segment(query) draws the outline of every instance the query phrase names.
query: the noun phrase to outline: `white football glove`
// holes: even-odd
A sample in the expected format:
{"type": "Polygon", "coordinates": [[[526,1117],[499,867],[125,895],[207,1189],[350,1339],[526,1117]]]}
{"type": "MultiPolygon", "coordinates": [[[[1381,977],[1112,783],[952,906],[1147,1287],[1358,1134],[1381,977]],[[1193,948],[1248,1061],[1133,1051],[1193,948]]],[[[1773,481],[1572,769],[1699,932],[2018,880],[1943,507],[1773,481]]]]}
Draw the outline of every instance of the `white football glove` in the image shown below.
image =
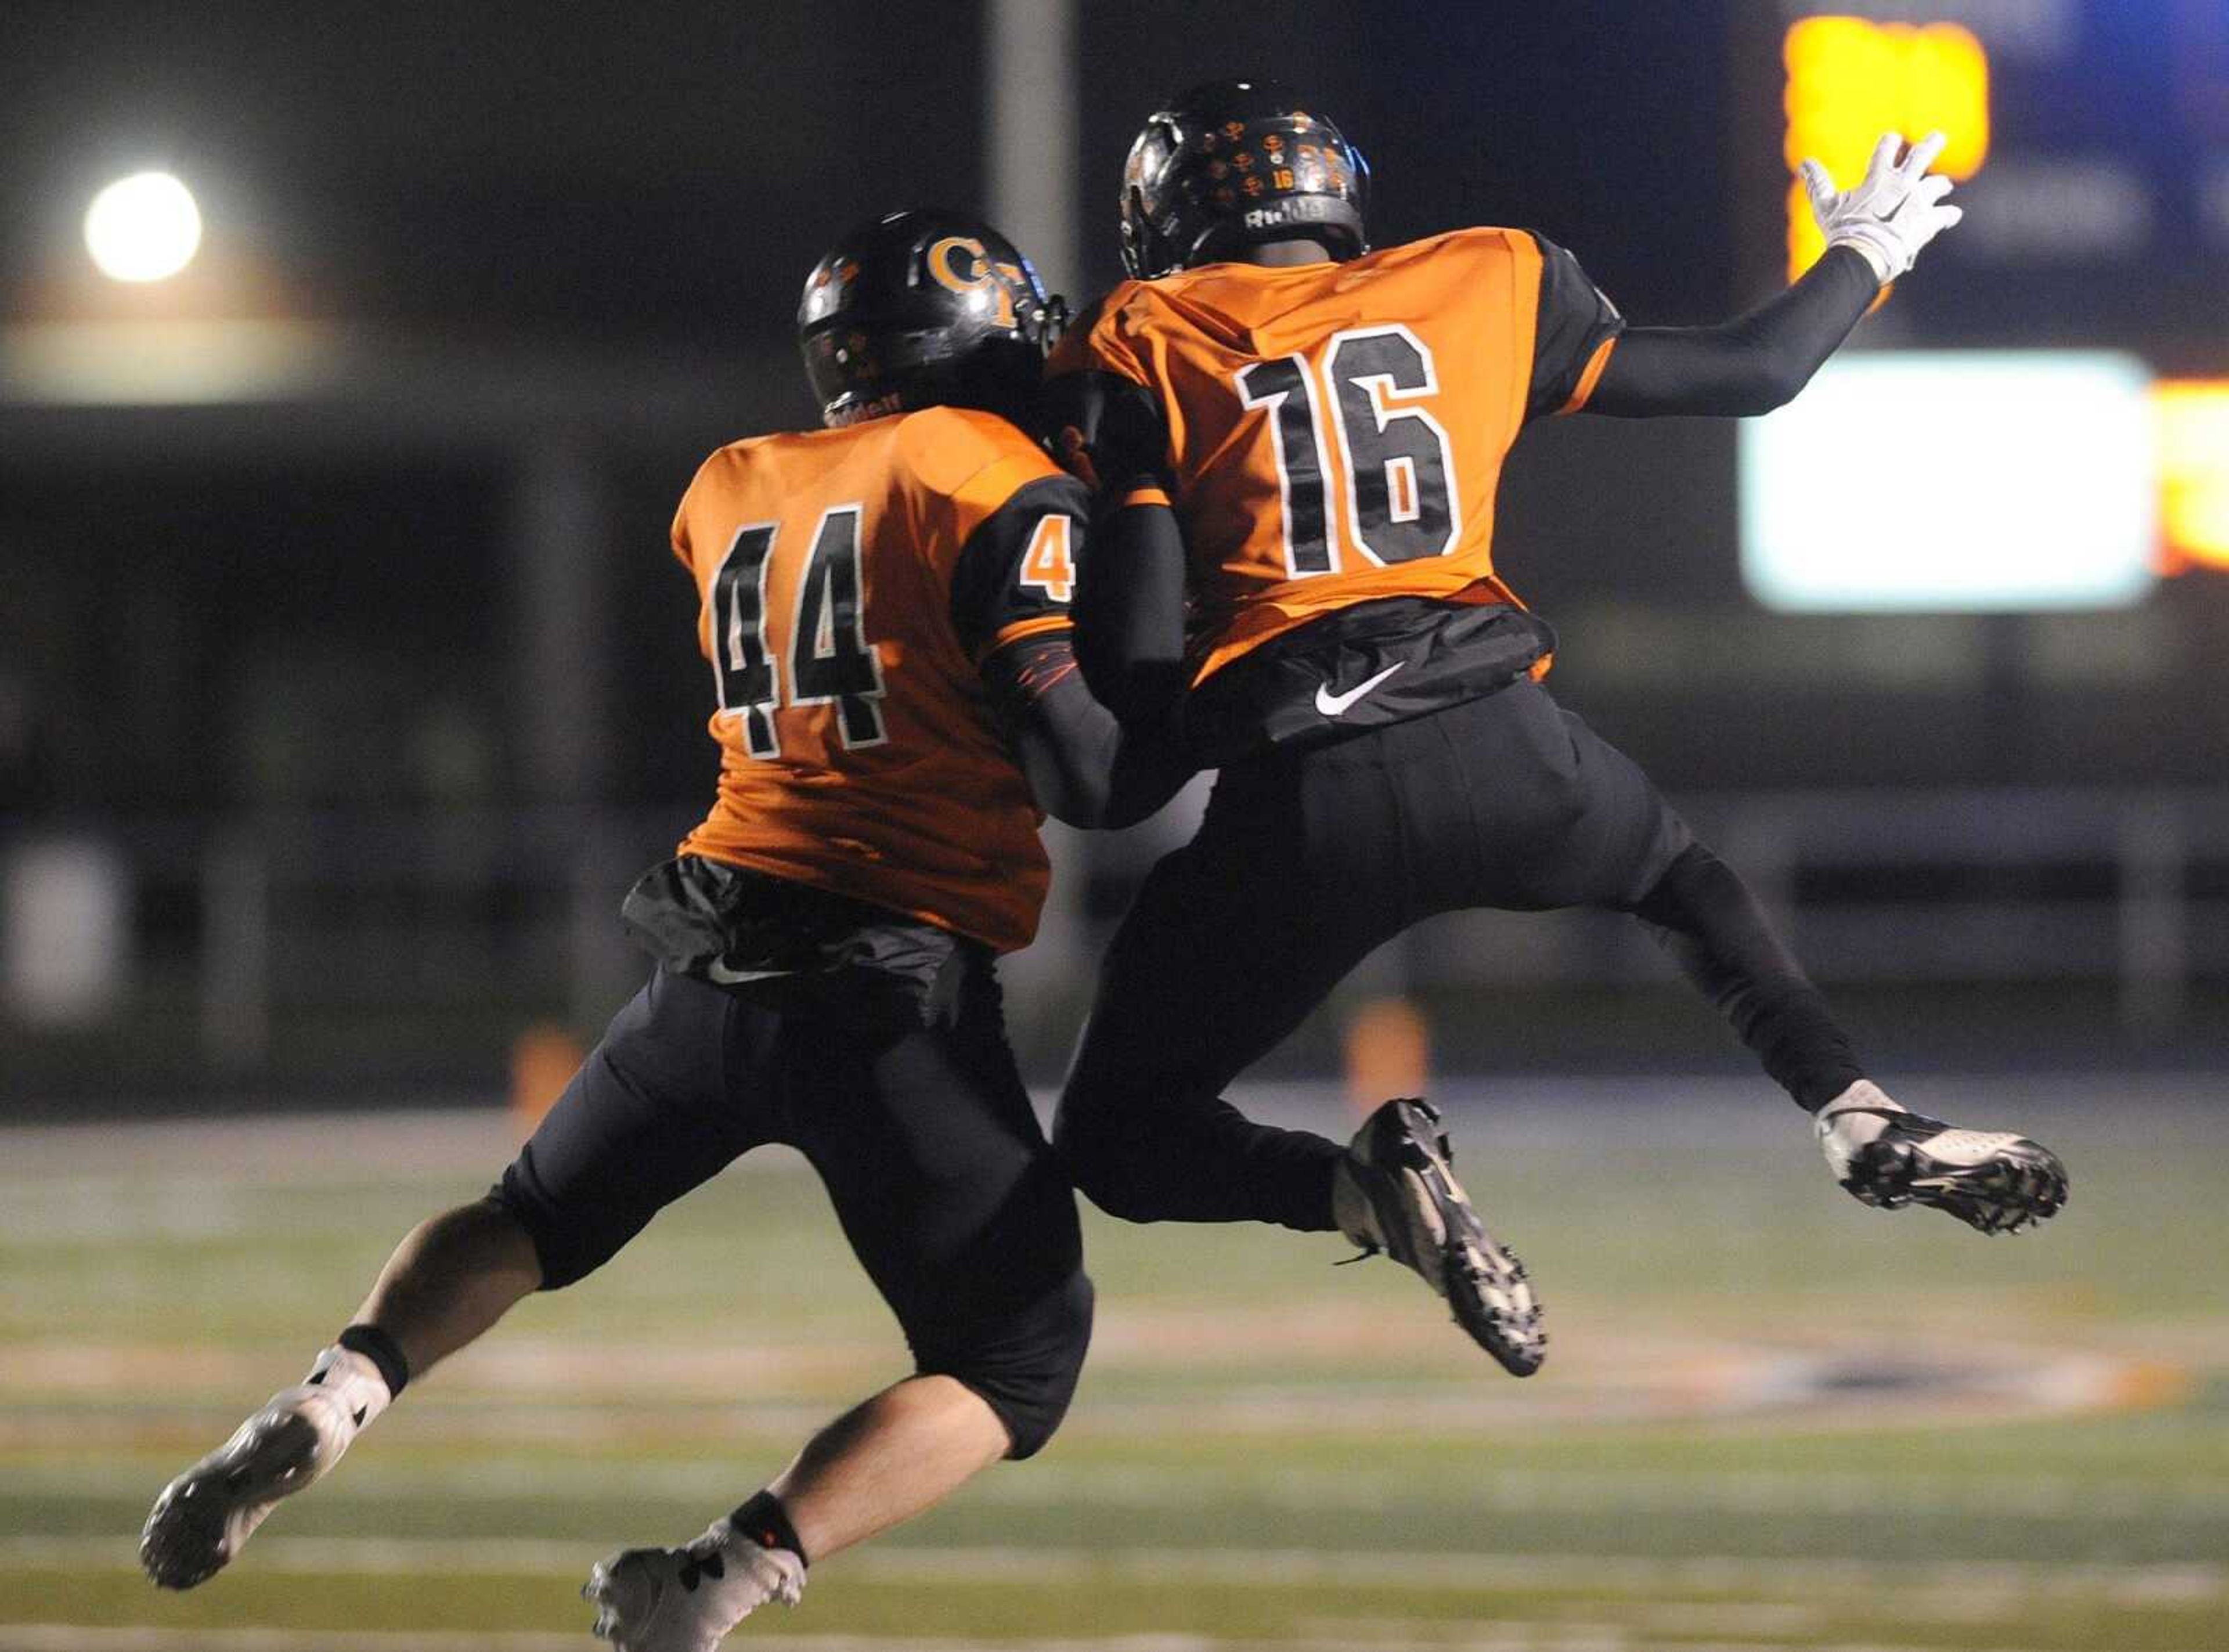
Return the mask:
{"type": "Polygon", "coordinates": [[[1940,132],[1928,135],[1898,159],[1904,139],[1893,132],[1881,137],[1862,181],[1847,192],[1837,192],[1825,167],[1815,159],[1805,159],[1799,171],[1828,247],[1848,246],[1864,256],[1884,285],[1911,269],[1919,252],[1939,233],[1961,221],[1962,209],[1943,203],[1953,186],[1950,178],[1926,172],[1948,142],[1940,132]]]}

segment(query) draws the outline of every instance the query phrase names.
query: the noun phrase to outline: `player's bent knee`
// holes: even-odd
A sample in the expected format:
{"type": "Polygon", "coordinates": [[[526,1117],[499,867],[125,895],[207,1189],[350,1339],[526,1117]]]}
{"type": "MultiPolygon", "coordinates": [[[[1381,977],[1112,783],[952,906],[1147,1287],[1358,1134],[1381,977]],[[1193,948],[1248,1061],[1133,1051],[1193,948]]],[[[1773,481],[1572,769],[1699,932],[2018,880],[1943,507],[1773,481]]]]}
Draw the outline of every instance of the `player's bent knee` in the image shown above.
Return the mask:
{"type": "Polygon", "coordinates": [[[1070,1093],[1056,1113],[1050,1141],[1063,1173],[1078,1192],[1105,1214],[1134,1223],[1153,1223],[1166,1216],[1165,1143],[1157,1143],[1146,1135],[1122,1128],[1121,1109],[1076,1105],[1070,1093]]]}
{"type": "Polygon", "coordinates": [[[1708,912],[1726,913],[1753,905],[1753,897],[1737,873],[1703,841],[1690,838],[1630,910],[1646,921],[1673,928],[1692,927],[1697,914],[1708,912]]]}
{"type": "Polygon", "coordinates": [[[602,1243],[580,1225],[566,1223],[548,1199],[537,1197],[531,1183],[515,1162],[484,1198],[483,1203],[503,1212],[526,1234],[541,1275],[537,1289],[543,1291],[558,1290],[580,1280],[610,1259],[620,1245],[602,1243]]]}
{"type": "Polygon", "coordinates": [[[947,1374],[966,1385],[989,1405],[1009,1435],[1008,1457],[1018,1461],[1033,1456],[1050,1441],[1065,1416],[1076,1390],[1089,1344],[1093,1318],[1094,1290],[1089,1277],[1079,1269],[1058,1286],[1023,1309],[980,1329],[947,1358],[922,1360],[922,1374],[947,1374]]]}

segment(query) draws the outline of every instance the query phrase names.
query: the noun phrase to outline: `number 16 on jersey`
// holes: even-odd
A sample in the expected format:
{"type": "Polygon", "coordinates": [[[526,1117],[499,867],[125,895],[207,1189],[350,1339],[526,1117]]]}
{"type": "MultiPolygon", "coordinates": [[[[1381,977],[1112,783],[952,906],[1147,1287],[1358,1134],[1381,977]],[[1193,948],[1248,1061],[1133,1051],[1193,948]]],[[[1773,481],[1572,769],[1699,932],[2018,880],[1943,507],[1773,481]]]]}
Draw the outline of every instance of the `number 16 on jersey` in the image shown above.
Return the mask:
{"type": "Polygon", "coordinates": [[[1430,350],[1409,327],[1398,325],[1335,332],[1322,346],[1321,381],[1335,416],[1326,421],[1308,361],[1300,354],[1256,363],[1236,375],[1242,405],[1269,411],[1282,510],[1288,573],[1294,579],[1339,571],[1327,475],[1327,422],[1345,468],[1347,538],[1378,566],[1446,554],[1459,540],[1461,511],[1453,485],[1453,460],[1447,431],[1422,403],[1438,394],[1439,384],[1430,350]]]}

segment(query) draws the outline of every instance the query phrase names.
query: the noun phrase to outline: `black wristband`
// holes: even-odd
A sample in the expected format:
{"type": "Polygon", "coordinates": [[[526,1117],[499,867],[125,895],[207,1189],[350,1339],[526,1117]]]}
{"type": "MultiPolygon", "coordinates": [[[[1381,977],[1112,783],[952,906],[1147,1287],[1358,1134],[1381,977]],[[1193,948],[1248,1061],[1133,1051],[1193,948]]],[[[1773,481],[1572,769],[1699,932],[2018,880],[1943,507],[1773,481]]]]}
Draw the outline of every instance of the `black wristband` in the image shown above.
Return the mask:
{"type": "Polygon", "coordinates": [[[768,1491],[760,1490],[729,1515],[730,1524],[742,1534],[768,1549],[785,1549],[797,1555],[800,1562],[809,1567],[810,1561],[779,1499],[768,1491]]]}
{"type": "Polygon", "coordinates": [[[395,1340],[381,1327],[364,1322],[347,1326],[336,1338],[337,1345],[369,1359],[379,1371],[389,1391],[390,1399],[400,1397],[410,1378],[408,1360],[395,1340]]]}

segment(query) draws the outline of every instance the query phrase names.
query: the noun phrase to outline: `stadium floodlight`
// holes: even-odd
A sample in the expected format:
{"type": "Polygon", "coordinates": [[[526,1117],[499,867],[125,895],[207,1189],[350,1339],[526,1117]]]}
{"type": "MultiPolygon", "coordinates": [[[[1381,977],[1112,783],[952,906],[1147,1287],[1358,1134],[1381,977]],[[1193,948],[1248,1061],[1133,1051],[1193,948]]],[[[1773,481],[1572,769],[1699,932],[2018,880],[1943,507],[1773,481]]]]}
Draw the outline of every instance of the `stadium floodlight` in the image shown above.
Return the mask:
{"type": "Polygon", "coordinates": [[[147,170],[112,183],[95,196],[85,216],[84,231],[87,247],[97,267],[111,279],[129,283],[149,283],[167,279],[183,270],[198,250],[203,226],[194,196],[178,178],[166,172],[147,170]]]}

